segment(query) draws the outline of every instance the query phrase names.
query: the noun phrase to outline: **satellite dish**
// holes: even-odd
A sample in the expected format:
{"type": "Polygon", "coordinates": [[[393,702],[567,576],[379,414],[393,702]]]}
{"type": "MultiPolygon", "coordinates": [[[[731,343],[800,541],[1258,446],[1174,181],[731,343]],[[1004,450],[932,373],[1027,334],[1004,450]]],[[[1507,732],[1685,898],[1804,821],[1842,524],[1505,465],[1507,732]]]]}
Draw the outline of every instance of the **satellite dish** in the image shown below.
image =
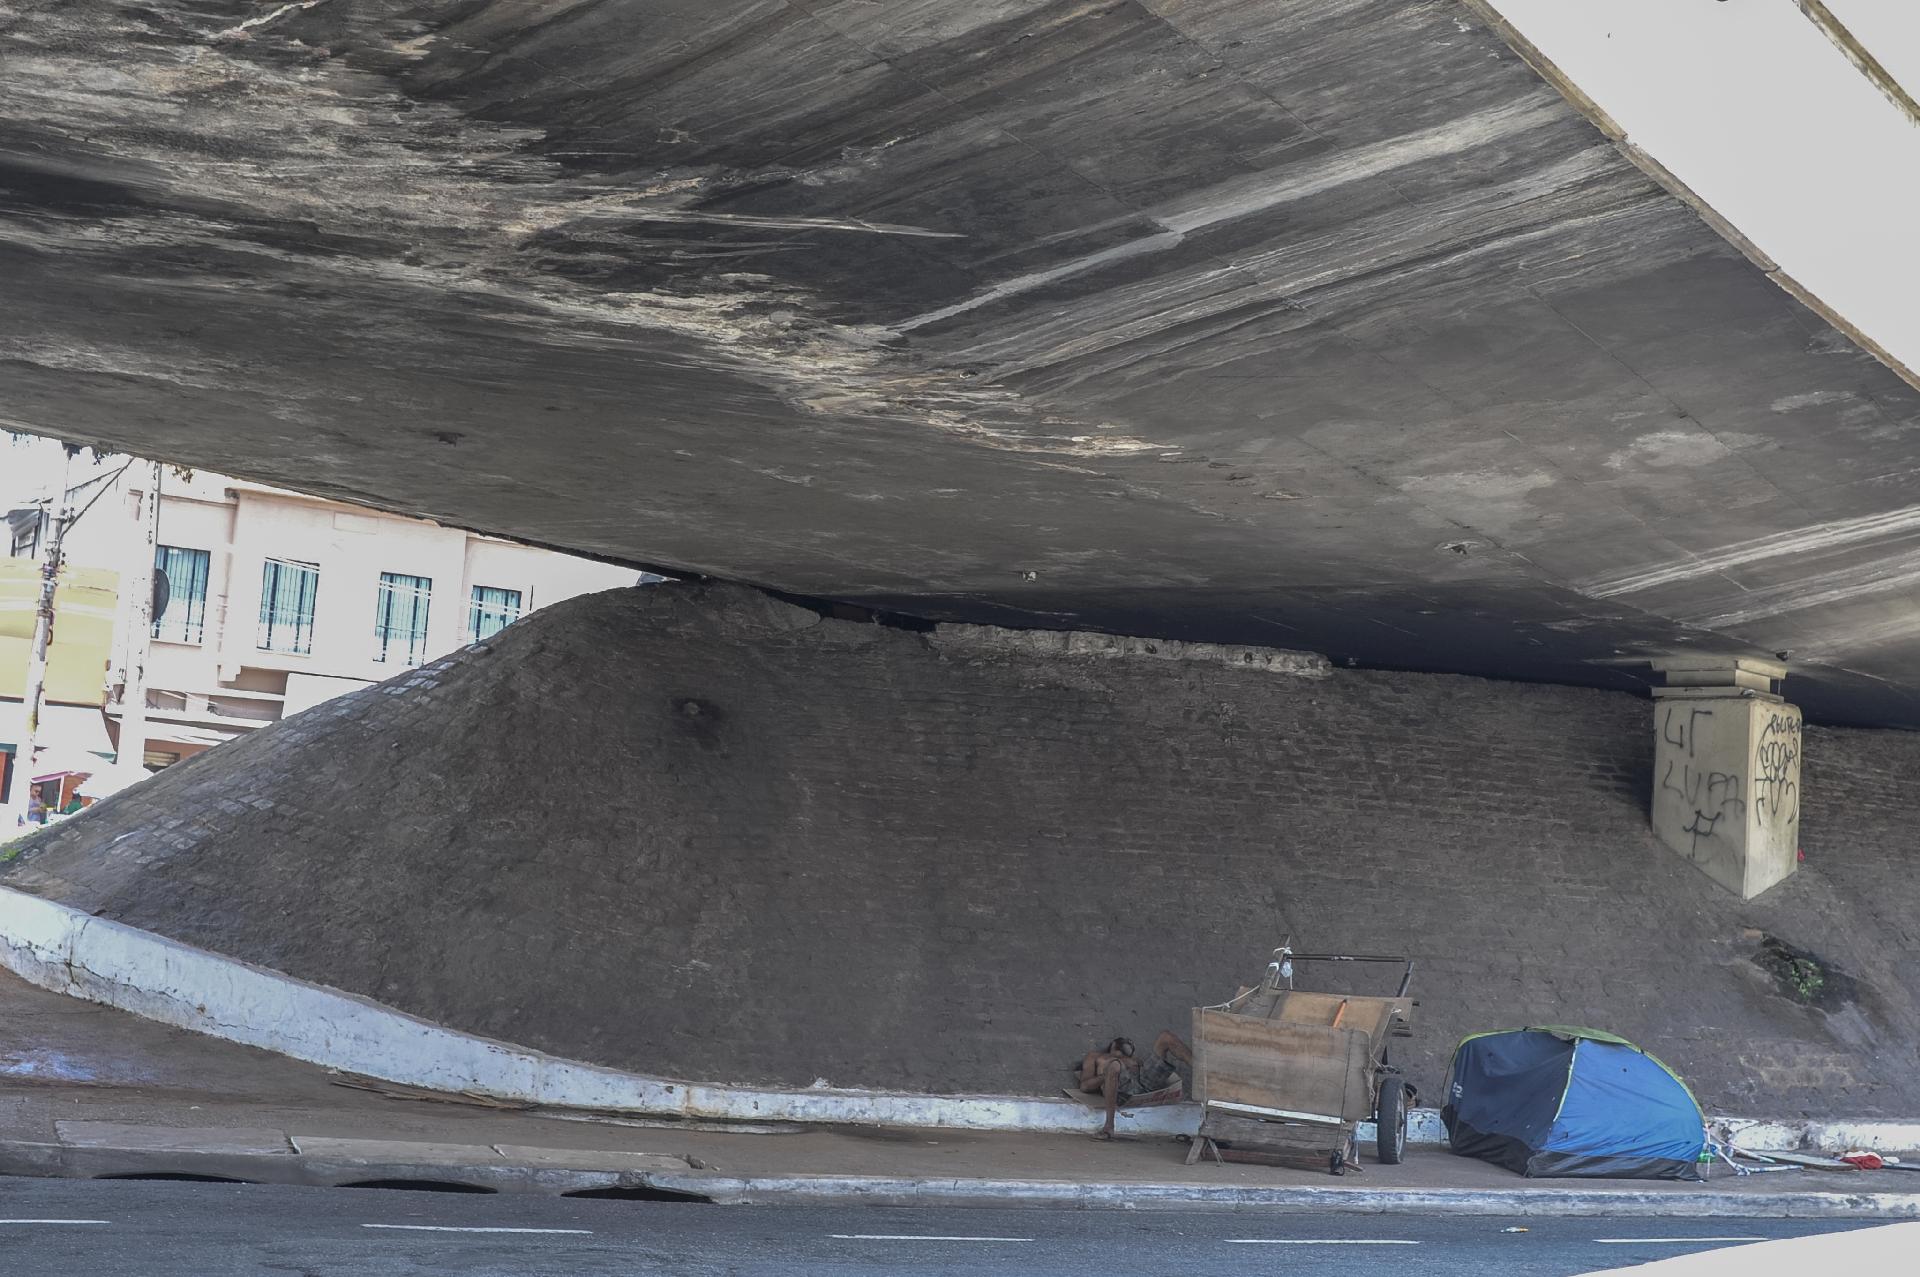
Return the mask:
{"type": "Polygon", "coordinates": [[[170,579],[164,569],[156,568],[153,579],[151,620],[157,624],[164,616],[171,601],[171,590],[170,579]]]}

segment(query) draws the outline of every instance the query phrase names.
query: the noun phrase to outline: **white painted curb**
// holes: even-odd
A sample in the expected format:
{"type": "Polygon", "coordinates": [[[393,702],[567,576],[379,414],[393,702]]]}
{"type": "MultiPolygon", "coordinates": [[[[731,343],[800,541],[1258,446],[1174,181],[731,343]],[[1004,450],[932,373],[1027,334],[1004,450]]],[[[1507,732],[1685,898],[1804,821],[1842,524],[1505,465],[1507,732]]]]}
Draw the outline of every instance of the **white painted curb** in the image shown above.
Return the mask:
{"type": "MultiPolygon", "coordinates": [[[[1066,1133],[1095,1131],[1102,1121],[1099,1112],[1068,1100],[1031,1097],[943,1095],[821,1088],[782,1090],[699,1084],[642,1075],[565,1059],[453,1030],[349,993],[314,984],[87,914],[59,903],[0,886],[0,964],[40,987],[113,1007],[156,1021],[348,1072],[436,1090],[466,1092],[543,1105],[698,1120],[775,1121],[1066,1133]]],[[[1892,1152],[1920,1148],[1920,1123],[1860,1121],[1788,1122],[1714,1118],[1738,1149],[1865,1148],[1892,1152]]],[[[1191,1135],[1199,1123],[1197,1105],[1184,1104],[1120,1111],[1129,1134],[1191,1135]]],[[[1420,1109],[1410,1115],[1409,1142],[1443,1145],[1447,1137],[1436,1110],[1420,1109]]],[[[1363,1145],[1373,1138],[1371,1122],[1358,1132],[1363,1145]]]]}
{"type": "Polygon", "coordinates": [[[1920,1149],[1920,1122],[1885,1120],[1818,1120],[1772,1121],[1757,1118],[1709,1118],[1710,1126],[1735,1149],[1752,1151],[1805,1149],[1838,1152],[1861,1149],[1882,1152],[1908,1152],[1920,1149]]]}
{"type": "MultiPolygon", "coordinates": [[[[704,1085],[639,1075],[574,1061],[448,1029],[366,999],[195,948],[11,889],[0,888],[0,964],[40,987],[114,1007],[159,1022],[354,1073],[437,1090],[470,1092],[541,1105],[684,1118],[1063,1132],[1096,1131],[1101,1114],[1065,1099],[935,1095],[828,1089],[780,1090],[704,1085]]],[[[1193,1105],[1121,1111],[1130,1134],[1190,1134],[1199,1120],[1193,1105]]]]}

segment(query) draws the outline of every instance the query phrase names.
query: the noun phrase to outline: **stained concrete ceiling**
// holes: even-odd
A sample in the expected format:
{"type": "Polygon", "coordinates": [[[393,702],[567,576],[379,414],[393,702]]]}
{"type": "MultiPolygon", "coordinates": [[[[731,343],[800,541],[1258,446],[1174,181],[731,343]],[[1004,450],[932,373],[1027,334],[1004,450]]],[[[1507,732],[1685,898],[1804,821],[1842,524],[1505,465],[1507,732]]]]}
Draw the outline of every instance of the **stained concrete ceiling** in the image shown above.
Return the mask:
{"type": "Polygon", "coordinates": [[[0,107],[0,420],[631,562],[939,617],[1299,646],[1386,665],[1632,686],[1636,659],[1676,648],[1791,655],[1790,692],[1818,718],[1920,726],[1920,396],[1639,168],[1466,5],[1452,0],[465,0],[459,3],[26,0],[6,8],[0,107]]]}

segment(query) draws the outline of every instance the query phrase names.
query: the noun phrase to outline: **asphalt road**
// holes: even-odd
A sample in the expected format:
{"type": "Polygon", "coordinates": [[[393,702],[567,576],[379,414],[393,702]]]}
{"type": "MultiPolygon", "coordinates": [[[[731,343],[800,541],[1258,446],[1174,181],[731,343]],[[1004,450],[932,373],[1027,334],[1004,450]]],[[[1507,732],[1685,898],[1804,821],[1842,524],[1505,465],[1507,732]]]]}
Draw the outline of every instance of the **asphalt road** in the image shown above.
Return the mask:
{"type": "Polygon", "coordinates": [[[1723,1245],[1864,1226],[1860,1223],[1785,1220],[1531,1219],[1392,1215],[1297,1216],[1260,1212],[1144,1212],[831,1207],[781,1208],[169,1182],[115,1182],[0,1178],[0,1272],[12,1277],[70,1277],[77,1272],[129,1277],[219,1277],[226,1274],[446,1274],[539,1277],[582,1274],[773,1275],[1181,1273],[1183,1277],[1370,1273],[1571,1275],[1619,1267],[1723,1245]]]}

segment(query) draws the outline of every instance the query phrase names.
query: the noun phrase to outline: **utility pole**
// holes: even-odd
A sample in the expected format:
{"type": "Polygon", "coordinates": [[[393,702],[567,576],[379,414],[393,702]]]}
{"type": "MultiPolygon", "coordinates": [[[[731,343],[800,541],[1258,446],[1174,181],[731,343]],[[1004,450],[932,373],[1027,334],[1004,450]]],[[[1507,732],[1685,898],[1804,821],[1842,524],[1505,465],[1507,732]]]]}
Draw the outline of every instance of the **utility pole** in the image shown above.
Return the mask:
{"type": "Polygon", "coordinates": [[[48,536],[42,551],[41,586],[25,684],[25,721],[23,737],[14,756],[9,798],[10,818],[3,822],[6,829],[25,823],[29,808],[40,718],[55,611],[55,592],[62,565],[62,549],[66,531],[74,516],[69,501],[69,484],[72,460],[78,449],[64,444],[59,480],[51,505],[51,522],[48,536]]]}
{"type": "Polygon", "coordinates": [[[135,559],[127,575],[131,594],[129,618],[127,664],[121,695],[121,717],[116,759],[118,765],[143,766],[147,729],[146,668],[151,646],[158,528],[163,468],[159,462],[151,462],[144,486],[141,511],[142,534],[135,546],[135,559]]]}

